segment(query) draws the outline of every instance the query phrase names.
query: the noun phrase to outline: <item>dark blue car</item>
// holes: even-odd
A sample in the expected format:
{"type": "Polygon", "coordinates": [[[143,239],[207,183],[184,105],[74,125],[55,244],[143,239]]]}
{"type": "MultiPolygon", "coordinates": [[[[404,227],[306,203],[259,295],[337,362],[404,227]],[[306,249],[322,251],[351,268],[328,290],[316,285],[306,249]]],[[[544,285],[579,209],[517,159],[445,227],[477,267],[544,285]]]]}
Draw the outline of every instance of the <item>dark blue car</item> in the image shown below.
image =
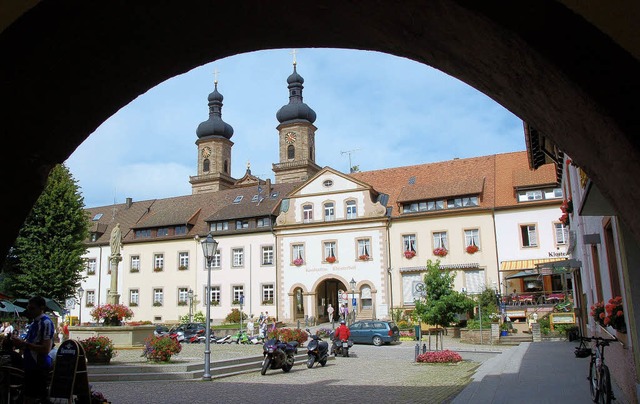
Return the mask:
{"type": "Polygon", "coordinates": [[[354,343],[373,344],[377,346],[399,341],[399,330],[395,323],[391,321],[371,320],[363,320],[352,323],[349,327],[351,334],[351,339],[354,343]]]}

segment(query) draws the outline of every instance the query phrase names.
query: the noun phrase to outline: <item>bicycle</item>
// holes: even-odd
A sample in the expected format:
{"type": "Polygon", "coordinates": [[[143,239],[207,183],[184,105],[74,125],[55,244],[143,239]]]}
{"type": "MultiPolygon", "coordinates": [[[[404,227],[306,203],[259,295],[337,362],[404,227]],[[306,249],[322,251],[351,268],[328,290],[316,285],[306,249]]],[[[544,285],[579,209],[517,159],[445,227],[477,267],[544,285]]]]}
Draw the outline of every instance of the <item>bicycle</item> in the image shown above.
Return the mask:
{"type": "Polygon", "coordinates": [[[589,372],[588,377],[591,397],[594,402],[609,404],[615,399],[611,385],[611,379],[609,369],[604,360],[604,349],[610,342],[619,341],[616,338],[610,339],[599,337],[580,337],[580,346],[576,348],[576,357],[590,357],[589,372]],[[586,348],[584,341],[595,341],[595,349],[586,348]]]}

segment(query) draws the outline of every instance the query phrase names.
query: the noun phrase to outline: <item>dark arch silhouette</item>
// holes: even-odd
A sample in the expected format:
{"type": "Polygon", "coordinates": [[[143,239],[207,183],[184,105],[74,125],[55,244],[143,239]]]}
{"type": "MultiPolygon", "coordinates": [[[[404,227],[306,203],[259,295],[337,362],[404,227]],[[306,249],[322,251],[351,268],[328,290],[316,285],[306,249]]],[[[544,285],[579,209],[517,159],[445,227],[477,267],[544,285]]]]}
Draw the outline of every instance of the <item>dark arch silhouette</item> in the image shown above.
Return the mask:
{"type": "MultiPolygon", "coordinates": [[[[386,2],[364,2],[264,1],[155,3],[115,1],[95,7],[91,1],[74,3],[45,0],[38,2],[13,2],[4,10],[0,38],[2,101],[0,124],[3,130],[0,178],[6,192],[0,222],[5,225],[0,237],[0,247],[7,251],[41,190],[51,167],[66,160],[76,147],[112,114],[145,91],[174,76],[211,61],[243,52],[279,48],[329,47],[374,50],[408,58],[435,67],[480,90],[558,143],[591,177],[638,240],[640,235],[640,219],[635,206],[640,194],[640,148],[638,144],[640,105],[636,99],[640,86],[639,51],[611,30],[606,34],[587,21],[598,20],[597,7],[587,19],[554,0],[520,0],[516,2],[457,0],[386,2]]],[[[636,17],[639,8],[630,0],[613,6],[636,17]]],[[[616,25],[615,17],[604,28],[616,25]]]]}

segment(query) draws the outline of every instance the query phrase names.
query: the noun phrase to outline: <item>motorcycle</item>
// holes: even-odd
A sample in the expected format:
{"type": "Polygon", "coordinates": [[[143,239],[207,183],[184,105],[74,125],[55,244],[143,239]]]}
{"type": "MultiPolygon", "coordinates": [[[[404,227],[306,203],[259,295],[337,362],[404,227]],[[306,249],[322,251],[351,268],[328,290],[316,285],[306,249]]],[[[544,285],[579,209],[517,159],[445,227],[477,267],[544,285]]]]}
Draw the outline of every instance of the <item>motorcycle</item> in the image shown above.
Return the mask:
{"type": "Polygon", "coordinates": [[[216,340],[215,341],[216,344],[220,344],[231,343],[231,335],[227,335],[223,337],[216,340]]]}
{"type": "Polygon", "coordinates": [[[327,342],[322,340],[319,336],[315,334],[311,334],[310,329],[305,330],[310,334],[311,340],[308,344],[307,348],[308,354],[307,367],[312,368],[315,363],[319,363],[323,367],[325,366],[328,359],[329,353],[329,346],[327,342]]]}
{"type": "Polygon", "coordinates": [[[344,357],[349,357],[349,350],[353,345],[353,341],[350,339],[345,341],[336,339],[333,332],[331,335],[333,342],[331,352],[334,356],[341,355],[344,357]]]}
{"type": "Polygon", "coordinates": [[[240,331],[235,334],[231,336],[231,340],[230,343],[243,344],[248,344],[252,343],[249,338],[246,332],[244,331],[240,331]]]}
{"type": "Polygon", "coordinates": [[[275,339],[270,339],[264,343],[263,352],[264,357],[260,374],[265,375],[268,369],[281,369],[285,372],[289,372],[294,364],[294,355],[297,354],[298,341],[294,341],[286,343],[275,339]]]}

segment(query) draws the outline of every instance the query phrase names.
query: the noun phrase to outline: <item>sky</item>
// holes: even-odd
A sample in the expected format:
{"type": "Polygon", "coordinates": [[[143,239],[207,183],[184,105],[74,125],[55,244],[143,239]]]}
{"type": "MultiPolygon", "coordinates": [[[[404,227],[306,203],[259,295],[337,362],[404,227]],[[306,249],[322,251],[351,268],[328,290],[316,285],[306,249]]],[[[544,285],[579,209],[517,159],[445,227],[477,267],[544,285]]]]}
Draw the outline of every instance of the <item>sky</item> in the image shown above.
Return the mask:
{"type": "MultiPolygon", "coordinates": [[[[455,78],[421,63],[379,52],[312,48],[296,50],[297,71],[304,79],[303,101],[316,112],[316,164],[329,167],[348,173],[351,164],[364,171],[525,150],[523,125],[520,119],[487,96],[455,78]]],[[[208,118],[208,95],[214,90],[214,69],[217,73],[218,90],[223,96],[222,119],[234,128],[230,175],[238,179],[244,175],[249,164],[253,175],[274,181],[272,164],[279,162],[276,112],[288,102],[287,78],[293,71],[292,49],[279,49],[242,54],[214,61],[168,80],[140,95],[108,119],[78,147],[65,163],[79,186],[86,208],[122,203],[129,197],[136,201],[192,194],[189,177],[197,174],[196,127],[208,118]]]]}

